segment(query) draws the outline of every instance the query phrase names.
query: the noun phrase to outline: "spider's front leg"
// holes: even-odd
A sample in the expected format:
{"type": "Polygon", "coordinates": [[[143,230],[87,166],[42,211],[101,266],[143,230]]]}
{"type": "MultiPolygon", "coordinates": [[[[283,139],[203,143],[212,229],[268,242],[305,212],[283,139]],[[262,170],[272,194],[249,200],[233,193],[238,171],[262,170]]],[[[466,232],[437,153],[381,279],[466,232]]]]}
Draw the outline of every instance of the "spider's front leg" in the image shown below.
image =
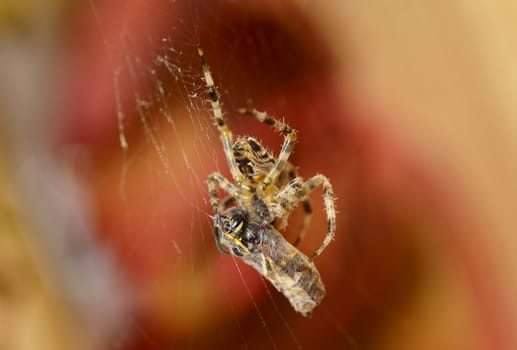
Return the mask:
{"type": "Polygon", "coordinates": [[[285,138],[280,152],[276,162],[264,179],[261,186],[263,188],[275,182],[286,165],[295,143],[297,139],[297,135],[296,131],[284,123],[274,118],[263,112],[259,112],[254,109],[248,109],[242,108],[237,111],[241,114],[251,116],[264,123],[271,126],[275,129],[283,134],[285,138]]]}
{"type": "Polygon", "coordinates": [[[213,116],[220,135],[221,142],[222,142],[224,151],[231,174],[237,184],[243,183],[243,177],[239,170],[232,153],[233,136],[225,121],[222,111],[220,99],[212,76],[208,65],[205,59],[203,50],[198,45],[198,53],[201,63],[205,80],[205,83],[208,90],[208,96],[211,104],[213,116]]]}

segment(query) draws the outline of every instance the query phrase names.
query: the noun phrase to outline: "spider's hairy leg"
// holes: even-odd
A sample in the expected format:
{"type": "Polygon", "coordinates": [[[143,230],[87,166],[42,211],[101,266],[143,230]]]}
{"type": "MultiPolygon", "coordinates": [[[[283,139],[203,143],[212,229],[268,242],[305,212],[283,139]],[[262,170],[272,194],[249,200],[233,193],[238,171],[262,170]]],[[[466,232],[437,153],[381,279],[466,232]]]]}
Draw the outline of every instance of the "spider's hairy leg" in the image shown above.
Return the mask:
{"type": "Polygon", "coordinates": [[[205,83],[208,90],[208,95],[211,103],[214,116],[217,126],[225,128],[226,124],[223,115],[219,98],[219,95],[216,89],[213,78],[210,71],[209,67],[204,56],[204,53],[200,46],[198,46],[198,54],[200,58],[201,63],[205,80],[205,83]]]}
{"type": "Polygon", "coordinates": [[[231,196],[233,195],[229,195],[220,201],[219,207],[221,211],[223,211],[225,210],[236,201],[235,197],[231,196]]]}
{"type": "Polygon", "coordinates": [[[302,225],[293,244],[295,247],[302,241],[309,226],[312,216],[312,207],[309,199],[305,197],[309,194],[301,189],[304,183],[302,177],[297,177],[292,179],[290,183],[283,188],[274,196],[275,200],[279,202],[282,209],[289,211],[299,203],[301,202],[305,214],[302,225]]]}
{"type": "MultiPolygon", "coordinates": [[[[219,199],[217,195],[217,187],[222,189],[229,194],[229,198],[238,198],[238,190],[230,181],[225,178],[219,173],[211,173],[208,178],[207,181],[209,193],[210,203],[213,209],[214,213],[218,213],[220,205],[219,204],[219,199]]],[[[223,202],[223,205],[227,200],[226,198],[223,202]]]]}
{"type": "Polygon", "coordinates": [[[301,229],[300,229],[296,238],[293,244],[294,246],[298,246],[298,245],[302,240],[303,239],[308,228],[311,220],[312,214],[312,207],[309,200],[305,198],[302,202],[303,209],[305,214],[301,229]]]}
{"type": "Polygon", "coordinates": [[[237,111],[241,114],[251,116],[264,123],[271,126],[275,129],[283,134],[285,138],[277,161],[263,180],[262,186],[265,187],[275,182],[286,165],[291,152],[297,139],[297,135],[296,131],[284,123],[274,118],[263,112],[259,112],[254,109],[241,108],[237,111]]]}
{"type": "Polygon", "coordinates": [[[197,48],[203,71],[206,86],[208,90],[208,96],[211,104],[213,116],[220,135],[221,142],[222,142],[224,151],[231,174],[237,184],[239,184],[243,181],[243,177],[239,171],[236,162],[233,157],[232,152],[233,136],[227,125],[223,115],[219,95],[215,86],[213,78],[208,65],[204,56],[204,53],[200,46],[197,48]]]}
{"type": "Polygon", "coordinates": [[[320,246],[310,258],[311,261],[321,254],[326,248],[334,238],[336,229],[336,215],[333,190],[328,178],[323,175],[319,174],[314,176],[305,182],[302,187],[302,192],[309,193],[313,191],[314,189],[320,185],[322,185],[323,189],[323,194],[325,209],[327,217],[327,234],[324,239],[324,240],[320,246]]]}
{"type": "MultiPolygon", "coordinates": [[[[308,228],[312,217],[312,207],[309,198],[305,198],[307,199],[302,200],[302,207],[304,211],[304,219],[301,227],[293,244],[296,248],[299,244],[303,239],[308,228]]],[[[294,180],[294,179],[298,178],[298,174],[297,169],[293,165],[288,162],[284,170],[280,175],[279,180],[284,176],[285,177],[286,175],[290,182],[294,180]]],[[[300,177],[300,181],[304,182],[300,177]]],[[[296,201],[299,202],[298,198],[296,201]]]]}
{"type": "MultiPolygon", "coordinates": [[[[323,188],[323,194],[325,209],[327,217],[327,234],[320,246],[310,258],[311,261],[322,253],[334,238],[336,229],[336,214],[334,200],[333,190],[328,178],[323,175],[319,174],[314,176],[305,182],[299,177],[298,177],[293,180],[274,196],[281,202],[284,201],[284,205],[288,205],[292,206],[301,201],[306,212],[312,212],[312,209],[307,201],[307,196],[316,188],[321,184],[323,188]]],[[[303,238],[304,231],[299,239],[303,238]]]]}
{"type": "MultiPolygon", "coordinates": [[[[238,193],[237,188],[219,173],[213,173],[208,177],[207,181],[211,206],[213,207],[214,214],[218,214],[220,208],[228,202],[228,198],[232,199],[236,197],[238,193]],[[229,193],[229,196],[224,199],[221,206],[218,202],[219,200],[217,194],[217,187],[218,187],[229,193]]],[[[224,248],[221,242],[216,227],[215,235],[215,239],[217,247],[219,251],[225,254],[230,254],[230,252],[224,248]]]]}

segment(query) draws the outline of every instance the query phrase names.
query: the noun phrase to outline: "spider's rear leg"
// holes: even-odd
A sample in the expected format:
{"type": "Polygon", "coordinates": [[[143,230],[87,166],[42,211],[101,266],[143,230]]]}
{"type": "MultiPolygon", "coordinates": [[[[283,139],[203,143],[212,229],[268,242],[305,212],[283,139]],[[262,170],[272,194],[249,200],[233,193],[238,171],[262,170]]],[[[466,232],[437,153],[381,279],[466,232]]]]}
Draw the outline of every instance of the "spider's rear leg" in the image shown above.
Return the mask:
{"type": "Polygon", "coordinates": [[[276,162],[264,179],[261,186],[266,187],[272,183],[274,183],[286,165],[291,152],[297,139],[297,135],[296,131],[284,123],[274,118],[263,112],[259,112],[254,109],[239,108],[238,113],[251,116],[264,123],[271,126],[283,134],[285,138],[280,153],[276,162]]]}
{"type": "MultiPolygon", "coordinates": [[[[312,209],[308,201],[307,197],[314,189],[320,185],[323,187],[323,194],[325,209],[327,217],[327,234],[320,246],[310,258],[311,261],[321,254],[331,242],[335,235],[336,227],[336,215],[333,191],[332,187],[329,181],[324,175],[319,174],[314,176],[305,182],[299,177],[293,180],[275,196],[278,200],[286,206],[293,206],[301,201],[305,211],[311,213],[312,209]]],[[[304,237],[306,226],[303,231],[300,232],[299,240],[295,241],[295,244],[304,237]]]]}
{"type": "MultiPolygon", "coordinates": [[[[301,197],[308,195],[302,191],[302,187],[304,183],[303,179],[300,177],[292,178],[291,174],[289,174],[290,182],[286,185],[275,195],[275,199],[280,205],[282,211],[287,213],[291,211],[300,201],[305,214],[301,228],[299,230],[293,245],[296,246],[302,241],[309,226],[312,216],[312,207],[309,198],[303,198],[301,197]]],[[[292,174],[296,176],[296,171],[293,166],[292,174]]],[[[287,176],[287,174],[281,174],[281,176],[287,176]]],[[[277,214],[277,216],[281,216],[284,214],[277,214]]]]}
{"type": "Polygon", "coordinates": [[[311,220],[312,214],[312,207],[310,201],[306,199],[302,201],[302,206],[305,214],[301,229],[300,229],[296,238],[293,244],[294,246],[298,246],[298,245],[302,240],[303,239],[308,228],[311,220]]]}
{"type": "MultiPolygon", "coordinates": [[[[292,198],[292,201],[288,203],[292,208],[300,202],[300,200],[295,196],[296,190],[300,188],[303,183],[303,179],[298,177],[298,173],[296,167],[287,161],[286,165],[279,175],[276,184],[280,188],[284,188],[287,190],[278,196],[280,196],[287,198],[292,198]],[[284,187],[289,184],[291,186],[284,187]]],[[[302,225],[299,230],[293,245],[296,246],[302,241],[308,228],[309,227],[312,215],[312,207],[309,199],[307,198],[301,201],[304,213],[304,217],[302,225]]]]}
{"type": "Polygon", "coordinates": [[[334,238],[336,229],[336,213],[335,208],[333,190],[328,178],[323,175],[319,174],[314,176],[303,184],[302,190],[308,194],[321,184],[323,188],[323,194],[325,209],[327,217],[327,234],[319,248],[315,252],[310,258],[310,261],[314,259],[322,253],[334,238]]]}

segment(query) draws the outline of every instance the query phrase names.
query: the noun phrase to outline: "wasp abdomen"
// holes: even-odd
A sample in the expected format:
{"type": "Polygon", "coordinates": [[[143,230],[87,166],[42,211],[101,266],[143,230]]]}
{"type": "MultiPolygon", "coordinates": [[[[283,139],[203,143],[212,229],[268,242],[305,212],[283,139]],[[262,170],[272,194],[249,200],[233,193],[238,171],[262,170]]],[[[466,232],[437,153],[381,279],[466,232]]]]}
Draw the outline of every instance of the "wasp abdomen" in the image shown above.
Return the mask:
{"type": "Polygon", "coordinates": [[[275,288],[286,296],[295,310],[305,316],[309,316],[311,312],[322,300],[326,294],[325,289],[318,271],[313,263],[302,253],[287,241],[269,224],[267,228],[262,230],[262,241],[260,245],[253,254],[243,257],[244,261],[253,267],[274,285],[275,288]]]}

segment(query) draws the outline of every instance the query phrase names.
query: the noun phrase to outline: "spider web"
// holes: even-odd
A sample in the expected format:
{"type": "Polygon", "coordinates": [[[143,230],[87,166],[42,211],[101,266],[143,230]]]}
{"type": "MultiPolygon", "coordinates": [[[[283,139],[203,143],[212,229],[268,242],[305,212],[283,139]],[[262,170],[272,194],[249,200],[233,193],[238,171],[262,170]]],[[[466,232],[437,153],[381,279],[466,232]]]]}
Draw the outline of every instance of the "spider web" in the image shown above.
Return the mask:
{"type": "MultiPolygon", "coordinates": [[[[109,62],[112,85],[107,95],[112,99],[111,128],[117,132],[111,134],[111,155],[99,162],[97,170],[108,178],[101,201],[105,212],[101,231],[110,232],[101,238],[111,242],[134,287],[135,306],[116,348],[191,349],[220,348],[233,349],[284,348],[307,349],[326,343],[330,348],[361,348],[370,316],[352,316],[361,312],[353,301],[343,300],[339,309],[332,309],[323,301],[312,318],[306,319],[294,312],[284,297],[256,272],[234,257],[221,255],[217,250],[213,238],[206,180],[208,174],[217,170],[231,180],[208,102],[196,45],[202,45],[221,97],[226,118],[235,135],[250,134],[257,137],[277,155],[282,139],[267,127],[235,115],[231,111],[243,106],[266,110],[298,129],[300,140],[291,159],[304,178],[324,170],[316,160],[323,151],[330,158],[326,168],[337,165],[341,150],[323,146],[319,149],[303,138],[308,135],[313,141],[329,130],[324,121],[316,121],[323,130],[313,136],[301,128],[296,116],[282,113],[290,109],[289,92],[298,84],[313,84],[314,76],[304,73],[321,63],[320,58],[307,55],[307,45],[291,30],[304,23],[283,26],[272,18],[226,2],[158,1],[131,2],[113,12],[112,4],[90,0],[90,10],[103,46],[102,60],[109,62]]],[[[350,295],[335,288],[344,286],[353,292],[356,298],[367,302],[369,309],[362,314],[385,313],[387,307],[364,282],[337,283],[350,274],[344,260],[337,265],[322,256],[324,269],[322,273],[323,283],[327,281],[328,297],[335,300],[350,295]]],[[[314,196],[316,214],[308,234],[324,230],[324,215],[320,197],[314,196]]],[[[307,253],[317,247],[324,235],[315,235],[300,246],[307,253]]],[[[294,213],[286,234],[290,238],[301,219],[301,213],[294,213]]]]}

